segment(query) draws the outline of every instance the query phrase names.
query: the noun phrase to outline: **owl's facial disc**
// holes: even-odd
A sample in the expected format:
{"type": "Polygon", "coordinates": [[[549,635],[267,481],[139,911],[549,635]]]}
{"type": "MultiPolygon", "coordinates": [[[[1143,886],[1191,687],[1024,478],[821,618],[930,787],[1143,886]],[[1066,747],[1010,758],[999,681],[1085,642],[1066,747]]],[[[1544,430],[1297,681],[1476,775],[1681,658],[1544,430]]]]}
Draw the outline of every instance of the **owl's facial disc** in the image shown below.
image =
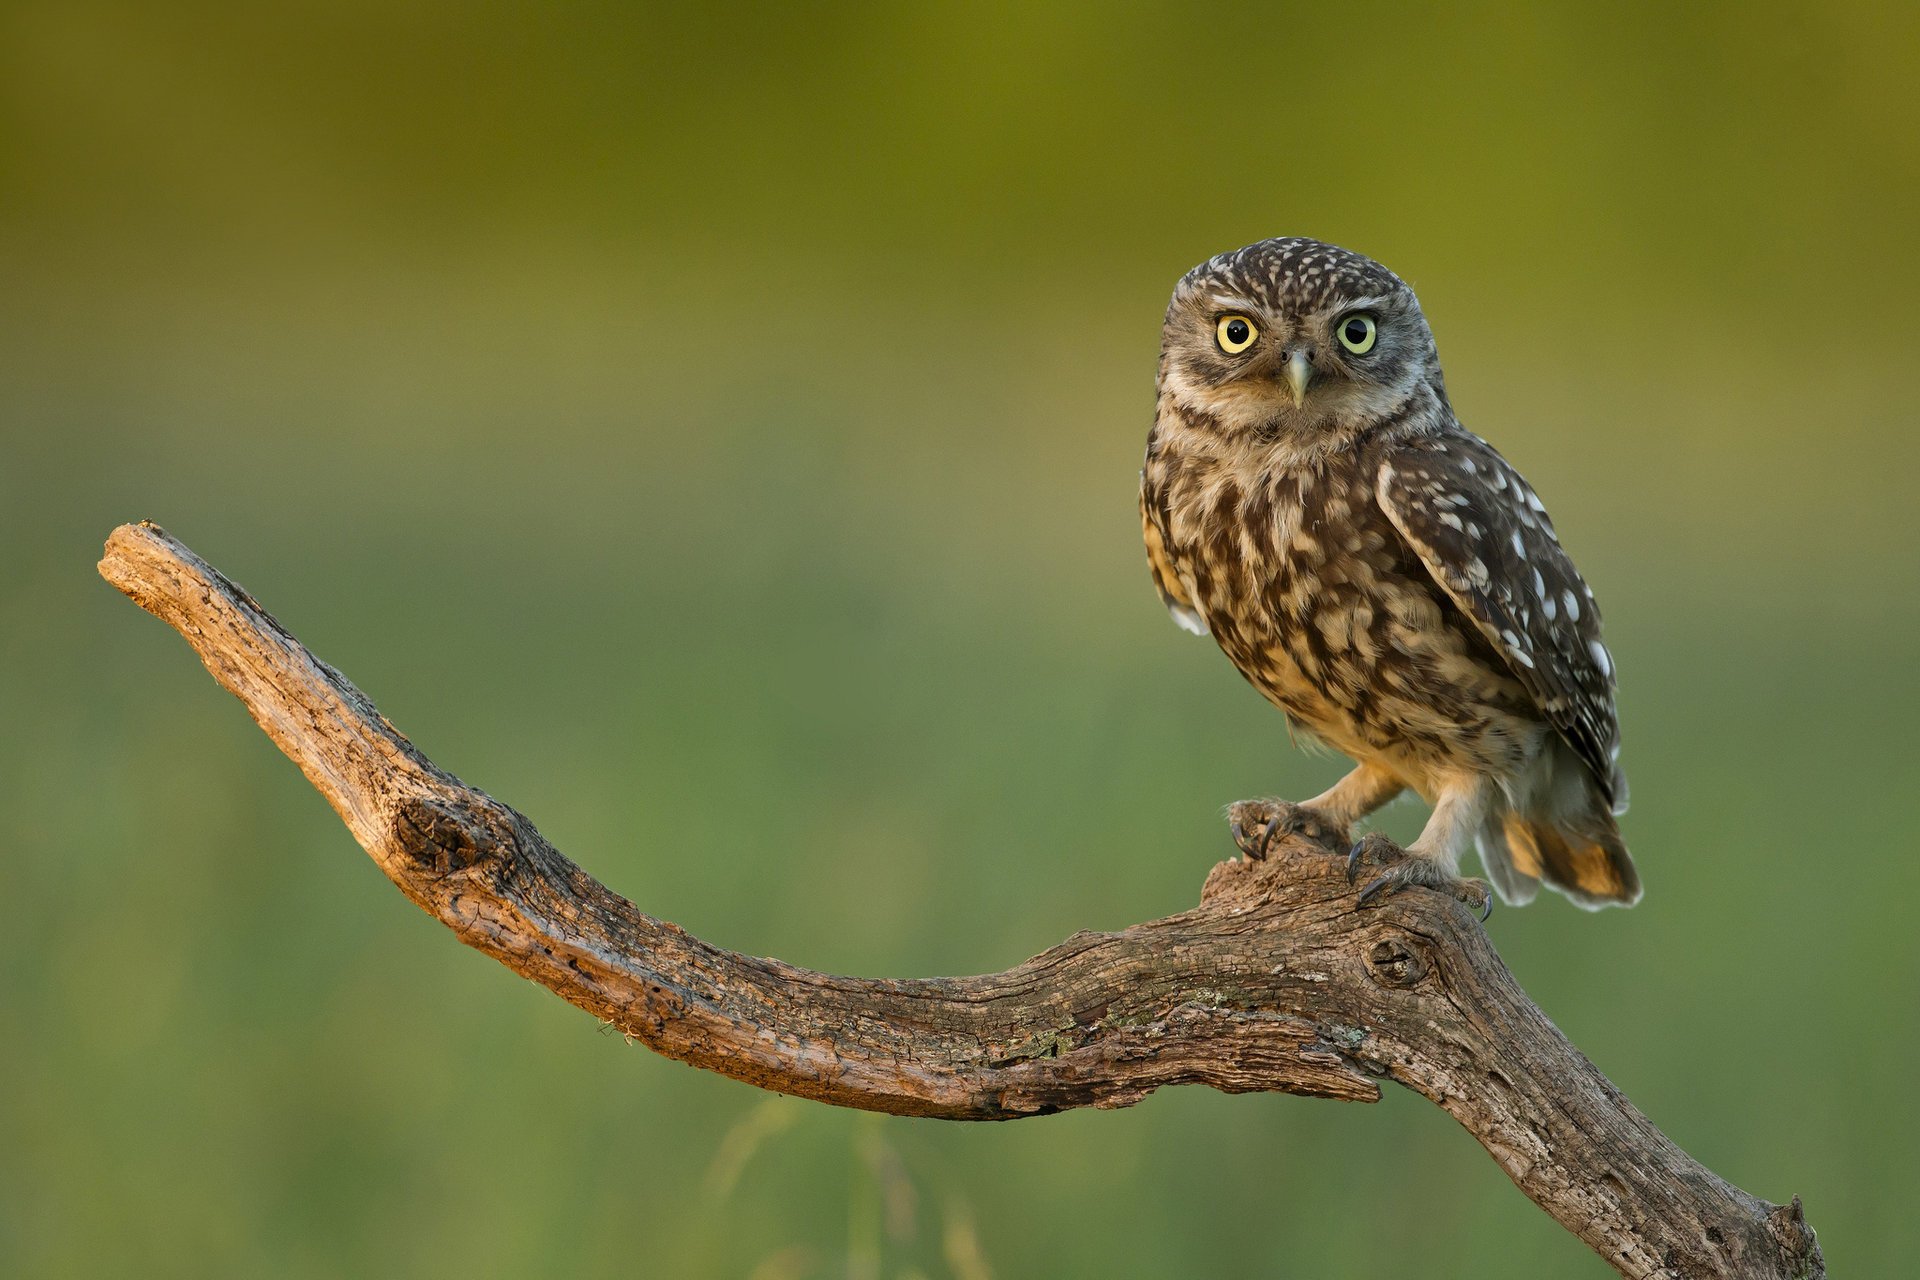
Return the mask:
{"type": "Polygon", "coordinates": [[[1161,390],[1186,411],[1189,426],[1230,445],[1266,450],[1279,446],[1306,456],[1338,446],[1368,424],[1392,421],[1423,387],[1444,398],[1430,332],[1412,290],[1378,263],[1321,242],[1291,237],[1260,242],[1200,263],[1176,285],[1162,334],[1161,390]]]}

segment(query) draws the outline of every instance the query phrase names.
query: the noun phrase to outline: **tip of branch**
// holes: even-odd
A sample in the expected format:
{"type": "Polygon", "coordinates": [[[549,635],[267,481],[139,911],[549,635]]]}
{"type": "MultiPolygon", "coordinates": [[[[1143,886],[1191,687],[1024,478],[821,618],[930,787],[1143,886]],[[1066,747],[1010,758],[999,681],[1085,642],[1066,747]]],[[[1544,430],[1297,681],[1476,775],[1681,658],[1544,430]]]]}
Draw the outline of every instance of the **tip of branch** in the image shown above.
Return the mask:
{"type": "Polygon", "coordinates": [[[148,538],[155,538],[177,544],[177,540],[158,524],[150,520],[141,520],[118,525],[108,536],[105,546],[109,557],[117,547],[137,543],[148,538]]]}
{"type": "Polygon", "coordinates": [[[1345,858],[1332,855],[1327,848],[1303,835],[1282,836],[1263,858],[1233,856],[1213,866],[1202,888],[1202,903],[1211,906],[1224,906],[1239,898],[1250,905],[1284,894],[1300,894],[1303,890],[1328,899],[1350,899],[1354,889],[1345,876],[1345,858]]]}
{"type": "Polygon", "coordinates": [[[156,523],[144,520],[119,526],[107,537],[97,569],[104,579],[146,607],[138,588],[144,577],[142,567],[159,558],[174,559],[191,555],[181,543],[156,523]]]}
{"type": "Polygon", "coordinates": [[[1824,1261],[1815,1233],[1805,1220],[1801,1198],[1796,1193],[1788,1204],[1775,1206],[1767,1213],[1767,1228],[1780,1248],[1787,1264],[1786,1274],[1797,1280],[1815,1280],[1825,1274],[1824,1261]]]}
{"type": "MultiPolygon", "coordinates": [[[[1245,898],[1249,903],[1268,899],[1285,888],[1300,886],[1328,878],[1338,865],[1325,848],[1302,835],[1288,835],[1275,842],[1264,858],[1235,856],[1215,864],[1202,887],[1202,902],[1208,905],[1219,905],[1234,898],[1245,898]]],[[[1347,888],[1342,877],[1337,887],[1329,880],[1329,887],[1344,892],[1347,888]]]]}

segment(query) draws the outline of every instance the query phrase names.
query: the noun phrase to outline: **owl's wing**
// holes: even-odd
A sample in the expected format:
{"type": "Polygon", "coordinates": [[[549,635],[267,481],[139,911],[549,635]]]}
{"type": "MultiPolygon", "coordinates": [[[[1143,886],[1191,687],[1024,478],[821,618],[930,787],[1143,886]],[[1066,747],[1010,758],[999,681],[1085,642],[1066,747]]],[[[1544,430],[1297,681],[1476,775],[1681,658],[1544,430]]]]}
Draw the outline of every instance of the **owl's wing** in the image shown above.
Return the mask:
{"type": "Polygon", "coordinates": [[[1208,635],[1209,630],[1177,574],[1166,551],[1163,533],[1155,519],[1155,514],[1143,483],[1140,496],[1140,504],[1144,538],[1150,570],[1158,593],[1173,619],[1182,629],[1197,635],[1208,635]]]}
{"type": "Polygon", "coordinates": [[[1628,787],[1618,763],[1619,739],[1613,663],[1601,637],[1600,615],[1591,592],[1560,543],[1542,503],[1527,482],[1489,444],[1461,428],[1395,445],[1382,460],[1376,481],[1376,501],[1443,590],[1474,621],[1542,711],[1588,767],[1616,814],[1625,811],[1628,787]]]}

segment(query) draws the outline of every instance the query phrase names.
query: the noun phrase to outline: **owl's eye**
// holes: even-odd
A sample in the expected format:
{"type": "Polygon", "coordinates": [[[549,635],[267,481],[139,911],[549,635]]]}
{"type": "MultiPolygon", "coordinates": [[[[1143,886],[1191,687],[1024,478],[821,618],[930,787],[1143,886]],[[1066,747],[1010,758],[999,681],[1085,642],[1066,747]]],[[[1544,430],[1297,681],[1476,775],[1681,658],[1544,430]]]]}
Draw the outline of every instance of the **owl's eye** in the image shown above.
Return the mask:
{"type": "Polygon", "coordinates": [[[1357,355],[1364,355],[1372,349],[1377,337],[1377,326],[1373,317],[1365,313],[1357,313],[1347,317],[1338,324],[1337,331],[1340,342],[1350,352],[1357,355]]]}
{"type": "Polygon", "coordinates": [[[1219,320],[1216,329],[1217,343],[1226,354],[1239,354],[1252,345],[1258,335],[1257,328],[1250,319],[1241,315],[1226,315],[1219,320]]]}

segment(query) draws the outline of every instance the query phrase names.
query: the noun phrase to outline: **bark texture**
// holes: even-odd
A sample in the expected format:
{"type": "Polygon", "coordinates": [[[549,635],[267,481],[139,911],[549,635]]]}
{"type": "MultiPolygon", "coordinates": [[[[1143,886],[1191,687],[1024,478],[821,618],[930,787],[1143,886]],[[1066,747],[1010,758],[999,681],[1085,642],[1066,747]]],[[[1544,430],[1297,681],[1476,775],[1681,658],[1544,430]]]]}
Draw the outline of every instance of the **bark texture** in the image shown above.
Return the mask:
{"type": "Polygon", "coordinates": [[[1414,889],[1358,910],[1338,856],[1297,836],[1261,863],[1234,859],[1213,867],[1195,909],[1112,933],[1082,933],[1006,972],[978,977],[908,980],[839,978],[720,949],[645,914],[560,855],[520,813],[442,771],[415,748],[345,678],[307,651],[246,593],[157,526],[139,523],[114,531],[99,569],[108,581],[182,634],[212,673],[333,806],[358,841],[400,889],[461,939],[660,1053],[772,1090],[868,1110],[961,1120],[1005,1120],[1085,1106],[1124,1107],[1162,1086],[1201,1083],[1229,1092],[1278,1091],[1354,1101],[1377,1101],[1382,1078],[1414,1090],[1453,1114],[1530,1198],[1628,1277],[1821,1277],[1824,1263],[1797,1201],[1775,1206],[1731,1186],[1688,1156],[1635,1109],[1524,994],[1469,911],[1452,897],[1414,889]]]}

